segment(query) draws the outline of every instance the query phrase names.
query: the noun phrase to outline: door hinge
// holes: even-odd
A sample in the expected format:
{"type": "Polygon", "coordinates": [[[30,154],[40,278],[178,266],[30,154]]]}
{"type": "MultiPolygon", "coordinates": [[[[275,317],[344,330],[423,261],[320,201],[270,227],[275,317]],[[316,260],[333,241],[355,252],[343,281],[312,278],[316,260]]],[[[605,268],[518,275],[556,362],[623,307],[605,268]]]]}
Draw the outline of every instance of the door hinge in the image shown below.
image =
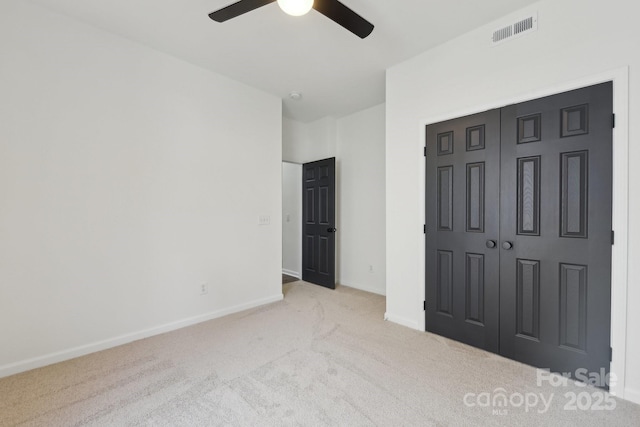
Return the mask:
{"type": "Polygon", "coordinates": [[[615,114],[612,114],[612,128],[615,128],[615,114]]]}
{"type": "Polygon", "coordinates": [[[610,348],[610,361],[614,360],[613,359],[612,354],[613,356],[613,350],[611,346],[610,348]]]}
{"type": "Polygon", "coordinates": [[[425,158],[427,155],[427,147],[425,146],[423,150],[423,154],[425,158]]]}
{"type": "Polygon", "coordinates": [[[423,233],[425,234],[427,233],[427,229],[426,225],[427,224],[423,225],[423,233]]]}
{"type": "Polygon", "coordinates": [[[611,245],[614,245],[615,243],[615,233],[612,229],[611,234],[611,245]]]}
{"type": "Polygon", "coordinates": [[[426,301],[423,301],[423,310],[426,311],[427,309],[427,305],[426,301]]]}

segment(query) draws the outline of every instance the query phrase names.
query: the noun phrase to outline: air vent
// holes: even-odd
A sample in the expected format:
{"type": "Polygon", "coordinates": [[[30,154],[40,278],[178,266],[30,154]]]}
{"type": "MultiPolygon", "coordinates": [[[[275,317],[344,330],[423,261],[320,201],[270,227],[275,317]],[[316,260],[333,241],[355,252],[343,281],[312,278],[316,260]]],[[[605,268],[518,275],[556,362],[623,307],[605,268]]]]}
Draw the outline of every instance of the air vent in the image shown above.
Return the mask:
{"type": "Polygon", "coordinates": [[[500,44],[504,42],[537,30],[538,24],[537,13],[506,26],[498,29],[493,32],[492,43],[494,45],[500,44]]]}

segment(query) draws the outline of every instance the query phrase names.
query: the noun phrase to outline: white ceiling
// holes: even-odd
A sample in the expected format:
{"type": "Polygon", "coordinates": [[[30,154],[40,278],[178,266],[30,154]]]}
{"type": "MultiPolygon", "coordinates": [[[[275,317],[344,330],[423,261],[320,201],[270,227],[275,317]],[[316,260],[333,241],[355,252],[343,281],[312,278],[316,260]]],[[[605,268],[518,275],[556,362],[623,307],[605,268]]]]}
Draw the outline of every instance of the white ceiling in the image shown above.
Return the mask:
{"type": "Polygon", "coordinates": [[[383,102],[385,98],[385,69],[455,37],[532,3],[537,0],[341,0],[376,26],[372,34],[364,41],[314,10],[305,16],[296,18],[284,14],[275,2],[224,23],[216,23],[208,18],[208,13],[230,4],[236,0],[32,0],[32,2],[112,32],[283,98],[283,111],[286,116],[306,123],[327,116],[340,117],[383,102]],[[303,98],[299,102],[288,99],[290,91],[303,92],[303,98]]]}

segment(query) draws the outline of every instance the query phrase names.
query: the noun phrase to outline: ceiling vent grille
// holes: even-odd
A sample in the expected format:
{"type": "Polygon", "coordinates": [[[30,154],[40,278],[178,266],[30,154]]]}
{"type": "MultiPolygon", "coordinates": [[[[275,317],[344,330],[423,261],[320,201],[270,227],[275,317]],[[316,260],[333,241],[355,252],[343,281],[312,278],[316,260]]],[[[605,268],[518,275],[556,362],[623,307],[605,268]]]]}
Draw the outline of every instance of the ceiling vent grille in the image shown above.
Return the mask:
{"type": "Polygon", "coordinates": [[[493,32],[492,43],[494,45],[500,44],[504,42],[537,30],[538,26],[538,22],[537,13],[506,26],[498,29],[493,32]]]}

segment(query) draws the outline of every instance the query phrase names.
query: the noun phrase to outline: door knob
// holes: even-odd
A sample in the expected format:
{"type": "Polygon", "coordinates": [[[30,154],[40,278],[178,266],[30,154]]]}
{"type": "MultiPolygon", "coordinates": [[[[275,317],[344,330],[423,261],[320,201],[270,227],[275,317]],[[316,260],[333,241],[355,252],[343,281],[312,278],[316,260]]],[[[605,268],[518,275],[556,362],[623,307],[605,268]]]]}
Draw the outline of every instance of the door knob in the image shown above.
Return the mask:
{"type": "Polygon", "coordinates": [[[486,243],[486,247],[492,249],[496,247],[497,246],[497,242],[494,240],[487,240],[486,243]]]}
{"type": "Polygon", "coordinates": [[[327,232],[332,233],[334,233],[338,230],[335,228],[329,228],[328,227],[327,232]]]}
{"type": "Polygon", "coordinates": [[[505,250],[509,250],[513,249],[513,243],[508,241],[504,241],[502,244],[502,248],[505,250]]]}

